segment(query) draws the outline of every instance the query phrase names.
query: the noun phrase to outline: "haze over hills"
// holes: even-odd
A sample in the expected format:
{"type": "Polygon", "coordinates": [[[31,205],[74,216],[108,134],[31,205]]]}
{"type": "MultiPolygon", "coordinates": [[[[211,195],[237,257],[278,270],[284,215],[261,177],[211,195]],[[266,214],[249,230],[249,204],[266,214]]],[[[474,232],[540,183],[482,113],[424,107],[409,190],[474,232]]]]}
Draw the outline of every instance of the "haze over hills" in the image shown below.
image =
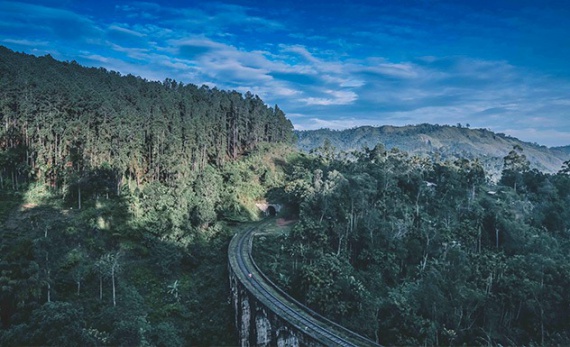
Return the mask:
{"type": "Polygon", "coordinates": [[[533,143],[525,142],[501,133],[495,133],[486,129],[471,129],[466,127],[442,125],[421,124],[404,126],[383,126],[379,127],[365,126],[340,131],[327,129],[303,131],[296,131],[299,149],[303,151],[309,151],[323,145],[325,139],[329,139],[332,145],[339,151],[349,151],[360,150],[366,147],[373,148],[376,144],[381,143],[388,149],[396,148],[406,151],[411,155],[430,156],[443,160],[461,157],[470,159],[479,158],[483,161],[487,173],[494,176],[502,170],[503,158],[515,145],[520,145],[531,163],[531,167],[547,173],[554,173],[559,171],[564,161],[570,159],[570,146],[550,148],[533,143]]]}
{"type": "Polygon", "coordinates": [[[550,149],[555,152],[564,154],[569,155],[570,155],[570,144],[569,146],[565,146],[551,147],[550,149]]]}

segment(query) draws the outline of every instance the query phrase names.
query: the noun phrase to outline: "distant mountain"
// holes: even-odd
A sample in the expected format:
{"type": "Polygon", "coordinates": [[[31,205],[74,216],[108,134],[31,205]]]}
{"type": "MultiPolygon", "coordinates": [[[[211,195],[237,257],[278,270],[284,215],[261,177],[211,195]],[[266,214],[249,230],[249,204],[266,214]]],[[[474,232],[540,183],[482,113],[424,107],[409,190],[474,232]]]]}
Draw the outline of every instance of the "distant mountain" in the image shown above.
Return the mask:
{"type": "Polygon", "coordinates": [[[497,133],[484,129],[472,129],[464,127],[422,124],[410,126],[389,126],[375,127],[367,126],[338,131],[326,129],[307,131],[296,131],[299,149],[303,151],[309,151],[322,145],[327,138],[338,151],[348,151],[361,150],[365,147],[373,148],[376,144],[381,143],[388,149],[396,147],[413,155],[432,156],[445,160],[462,157],[470,159],[479,158],[483,161],[485,168],[490,175],[494,176],[502,170],[503,158],[515,145],[520,145],[531,163],[531,167],[544,172],[555,173],[560,169],[564,161],[570,159],[570,146],[565,147],[549,148],[536,144],[525,142],[501,133],[497,133]]]}
{"type": "Polygon", "coordinates": [[[564,155],[570,155],[570,145],[568,146],[555,147],[549,148],[555,152],[560,153],[561,153],[564,155]]]}

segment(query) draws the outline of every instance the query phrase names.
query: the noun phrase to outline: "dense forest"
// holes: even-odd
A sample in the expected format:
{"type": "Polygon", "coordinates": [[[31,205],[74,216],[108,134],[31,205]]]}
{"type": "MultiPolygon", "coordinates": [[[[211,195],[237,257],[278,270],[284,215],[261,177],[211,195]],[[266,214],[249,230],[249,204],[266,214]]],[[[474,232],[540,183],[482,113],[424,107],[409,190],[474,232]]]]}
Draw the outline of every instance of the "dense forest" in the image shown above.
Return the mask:
{"type": "Polygon", "coordinates": [[[476,160],[437,161],[408,154],[397,149],[387,150],[381,145],[352,155],[358,160],[339,160],[329,141],[311,156],[300,157],[291,163],[288,181],[284,189],[291,205],[299,211],[299,221],[290,233],[265,240],[256,246],[266,272],[298,299],[325,315],[386,345],[570,345],[570,291],[570,161],[556,174],[547,174],[531,169],[522,147],[514,147],[503,159],[503,176],[498,184],[489,183],[480,162],[476,160]]]}
{"type": "Polygon", "coordinates": [[[16,53],[0,47],[0,264],[0,345],[50,345],[65,346],[116,345],[139,346],[234,345],[236,340],[228,298],[226,246],[233,232],[227,225],[257,218],[254,202],[284,179],[273,162],[284,157],[292,136],[292,125],[278,107],[268,107],[257,96],[183,84],[170,80],[159,83],[96,68],[84,68],[74,62],[57,62],[49,56],[39,57],[16,53]]]}
{"type": "Polygon", "coordinates": [[[76,186],[81,187],[82,178],[95,174],[97,168],[108,167],[115,171],[115,185],[118,192],[123,184],[150,182],[168,183],[187,178],[193,173],[210,165],[221,165],[229,159],[235,159],[261,142],[282,142],[290,139],[292,126],[279,107],[269,108],[257,96],[188,85],[168,79],[161,83],[148,81],[131,75],[122,77],[119,73],[93,68],[87,69],[74,62],[66,63],[57,62],[49,56],[37,57],[14,53],[0,46],[0,106],[2,129],[0,147],[3,151],[1,176],[3,181],[9,178],[15,187],[23,180],[28,183],[30,178],[57,188],[70,184],[69,179],[73,177],[76,186]]]}
{"type": "Polygon", "coordinates": [[[570,161],[563,162],[557,173],[543,173],[530,165],[527,148],[514,143],[500,159],[500,180],[491,180],[484,161],[473,156],[423,156],[375,143],[359,151],[340,153],[328,139],[309,154],[294,150],[292,126],[281,109],[265,105],[257,96],[179,83],[169,79],[159,83],[111,71],[17,53],[0,48],[0,345],[135,346],[235,345],[237,340],[229,298],[226,247],[233,234],[259,216],[255,202],[275,198],[285,205],[284,216],[298,221],[288,231],[257,238],[254,247],[256,260],[275,281],[301,301],[334,320],[385,345],[570,345],[570,161]]]}
{"type": "Polygon", "coordinates": [[[515,146],[522,147],[528,160],[533,168],[550,173],[556,173],[560,168],[563,162],[570,159],[570,155],[567,147],[558,147],[548,148],[535,143],[525,142],[502,133],[496,133],[487,129],[471,128],[469,124],[446,125],[427,124],[401,126],[383,126],[379,127],[365,126],[342,130],[321,129],[315,130],[295,131],[298,141],[298,146],[301,151],[309,152],[323,145],[326,139],[339,151],[350,152],[356,150],[360,151],[365,147],[373,148],[377,143],[382,143],[388,150],[395,148],[405,151],[409,154],[433,158],[441,161],[463,159],[478,159],[488,176],[496,182],[500,178],[503,162],[502,158],[515,146]]]}

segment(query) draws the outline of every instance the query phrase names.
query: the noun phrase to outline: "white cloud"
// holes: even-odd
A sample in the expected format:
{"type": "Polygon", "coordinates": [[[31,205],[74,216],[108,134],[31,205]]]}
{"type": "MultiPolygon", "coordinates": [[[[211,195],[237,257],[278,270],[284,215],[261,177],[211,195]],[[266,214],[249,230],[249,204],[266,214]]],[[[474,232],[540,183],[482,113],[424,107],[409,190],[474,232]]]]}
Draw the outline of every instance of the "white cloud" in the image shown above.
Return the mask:
{"type": "Polygon", "coordinates": [[[116,25],[112,25],[108,27],[109,32],[110,31],[119,32],[119,33],[124,34],[131,36],[138,37],[142,37],[146,36],[144,34],[137,31],[132,30],[116,25]]]}
{"type": "Polygon", "coordinates": [[[294,121],[293,123],[295,130],[314,130],[324,128],[335,130],[339,130],[351,128],[360,126],[369,125],[381,125],[379,124],[375,124],[374,120],[370,119],[345,118],[339,119],[310,118],[302,122],[298,122],[294,121]]]}
{"type": "Polygon", "coordinates": [[[335,105],[344,105],[353,103],[358,98],[357,94],[351,91],[345,91],[341,90],[337,91],[333,90],[326,90],[325,93],[331,96],[329,97],[308,97],[299,100],[309,105],[318,105],[322,106],[335,105]]]}
{"type": "Polygon", "coordinates": [[[272,88],[272,92],[276,95],[280,96],[289,97],[297,95],[301,94],[300,93],[300,91],[285,87],[276,85],[276,86],[272,88]]]}
{"type": "Polygon", "coordinates": [[[348,79],[344,80],[341,80],[339,86],[345,88],[352,88],[361,87],[365,85],[365,81],[364,81],[360,79],[348,79]]]}
{"type": "Polygon", "coordinates": [[[419,77],[419,72],[417,67],[410,63],[396,63],[378,62],[377,59],[370,59],[365,66],[361,66],[361,71],[375,74],[389,76],[399,78],[414,78],[419,77]]]}
{"type": "Polygon", "coordinates": [[[19,39],[4,39],[0,41],[6,44],[13,44],[21,46],[37,47],[38,46],[48,46],[50,42],[46,41],[35,40],[19,39]]]}
{"type": "Polygon", "coordinates": [[[543,74],[516,67],[507,61],[477,59],[464,56],[443,56],[429,50],[425,56],[399,61],[383,56],[383,51],[371,44],[371,40],[395,40],[412,35],[404,24],[380,25],[388,30],[377,35],[373,28],[362,28],[353,36],[358,42],[345,46],[342,37],[334,37],[327,31],[288,32],[289,18],[264,16],[258,9],[220,3],[203,3],[176,9],[147,1],[115,6],[117,13],[100,20],[87,15],[59,8],[10,2],[0,2],[0,27],[29,28],[30,35],[5,35],[0,42],[30,52],[47,52],[49,46],[57,58],[134,74],[153,80],[161,80],[168,77],[187,83],[203,84],[258,94],[269,104],[277,103],[294,118],[296,127],[308,129],[322,126],[337,129],[369,124],[414,124],[426,122],[445,124],[466,123],[508,133],[523,139],[540,139],[539,143],[570,142],[564,134],[570,131],[570,82],[567,77],[543,74]],[[269,36],[264,34],[278,31],[283,36],[269,36]],[[274,37],[283,38],[281,43],[273,41],[274,37]]]}
{"type": "Polygon", "coordinates": [[[285,45],[281,45],[283,53],[284,52],[290,52],[295,53],[302,57],[307,61],[311,63],[321,63],[321,61],[315,57],[306,49],[306,47],[299,45],[295,45],[289,46],[285,45]]]}

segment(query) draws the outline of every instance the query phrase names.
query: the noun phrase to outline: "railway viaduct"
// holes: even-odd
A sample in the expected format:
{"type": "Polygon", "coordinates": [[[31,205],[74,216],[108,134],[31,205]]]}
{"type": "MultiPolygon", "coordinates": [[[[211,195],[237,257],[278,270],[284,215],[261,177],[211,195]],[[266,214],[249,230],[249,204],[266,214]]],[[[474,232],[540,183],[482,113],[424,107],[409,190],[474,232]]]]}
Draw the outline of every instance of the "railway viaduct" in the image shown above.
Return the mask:
{"type": "Polygon", "coordinates": [[[260,346],[294,347],[301,346],[378,346],[377,344],[337,324],[332,322],[306,307],[285,293],[260,271],[251,254],[253,236],[258,227],[254,227],[246,231],[235,235],[231,241],[228,250],[230,286],[235,315],[235,323],[239,333],[239,343],[241,347],[260,346]]]}

